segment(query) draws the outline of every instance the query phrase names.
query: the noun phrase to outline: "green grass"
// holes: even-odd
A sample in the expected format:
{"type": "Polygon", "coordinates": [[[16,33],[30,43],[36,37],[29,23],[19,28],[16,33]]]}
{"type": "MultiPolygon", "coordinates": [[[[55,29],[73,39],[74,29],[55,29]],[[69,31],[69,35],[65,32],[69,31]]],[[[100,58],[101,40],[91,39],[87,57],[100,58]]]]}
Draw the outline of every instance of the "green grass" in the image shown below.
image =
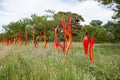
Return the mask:
{"type": "Polygon", "coordinates": [[[43,48],[43,43],[40,43],[38,48],[34,48],[32,45],[22,46],[15,45],[13,46],[8,46],[0,44],[0,51],[1,49],[0,56],[0,80],[120,80],[120,44],[95,44],[94,49],[94,60],[95,60],[94,64],[89,61],[89,58],[86,58],[83,52],[83,47],[81,43],[73,43],[73,55],[70,50],[67,59],[64,59],[64,56],[60,48],[58,54],[56,54],[54,48],[53,43],[48,43],[46,49],[43,48]]]}

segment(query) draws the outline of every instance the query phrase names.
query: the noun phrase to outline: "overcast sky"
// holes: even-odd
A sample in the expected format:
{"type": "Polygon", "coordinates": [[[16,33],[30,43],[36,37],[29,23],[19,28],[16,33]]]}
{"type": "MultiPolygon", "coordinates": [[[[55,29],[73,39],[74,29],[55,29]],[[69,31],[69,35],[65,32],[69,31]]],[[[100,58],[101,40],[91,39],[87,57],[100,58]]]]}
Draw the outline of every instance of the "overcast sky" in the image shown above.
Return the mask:
{"type": "Polygon", "coordinates": [[[102,20],[105,24],[108,20],[111,20],[111,16],[113,15],[113,11],[110,11],[112,10],[106,8],[106,7],[101,5],[97,2],[90,0],[89,0],[85,2],[81,2],[81,3],[77,0],[0,0],[0,33],[2,30],[2,25],[4,24],[8,24],[9,22],[16,21],[25,17],[30,17],[31,14],[43,15],[45,14],[45,10],[49,10],[48,9],[56,11],[54,12],[63,11],[69,11],[80,14],[85,20],[84,24],[89,24],[90,21],[96,19],[102,20]]]}

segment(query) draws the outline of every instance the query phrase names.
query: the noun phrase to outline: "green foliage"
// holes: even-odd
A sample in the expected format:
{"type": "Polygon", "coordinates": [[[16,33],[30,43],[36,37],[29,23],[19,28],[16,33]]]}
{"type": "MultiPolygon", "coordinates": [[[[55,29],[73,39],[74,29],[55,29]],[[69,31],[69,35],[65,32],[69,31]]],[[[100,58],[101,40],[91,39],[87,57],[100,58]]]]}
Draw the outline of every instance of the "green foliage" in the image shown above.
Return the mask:
{"type": "Polygon", "coordinates": [[[110,38],[108,38],[106,29],[103,27],[99,27],[98,30],[99,32],[97,36],[96,41],[97,42],[101,43],[108,42],[108,39],[110,38]]]}
{"type": "Polygon", "coordinates": [[[112,18],[115,19],[116,19],[120,20],[120,0],[95,0],[97,1],[104,5],[108,5],[108,7],[113,8],[111,9],[115,12],[112,18]]]}
{"type": "Polygon", "coordinates": [[[7,37],[5,33],[1,33],[0,36],[0,42],[3,38],[7,37]]]}
{"type": "MultiPolygon", "coordinates": [[[[67,12],[59,12],[55,14],[54,13],[54,17],[53,15],[55,22],[56,20],[59,30],[60,33],[62,30],[61,22],[61,18],[64,17],[65,18],[65,22],[66,26],[68,25],[68,21],[71,16],[72,18],[72,31],[73,37],[73,41],[80,41],[81,39],[80,35],[81,31],[81,26],[79,22],[82,21],[84,21],[84,18],[80,15],[75,13],[67,12]]],[[[61,37],[64,35],[60,35],[60,40],[64,39],[61,37]]]]}
{"type": "Polygon", "coordinates": [[[25,40],[25,32],[27,29],[28,33],[29,40],[31,40],[32,36],[32,29],[31,29],[34,24],[35,28],[35,36],[39,36],[41,31],[43,35],[44,33],[44,29],[46,29],[47,33],[47,42],[53,42],[54,40],[54,28],[57,27],[59,28],[59,40],[62,41],[63,41],[63,30],[61,24],[61,18],[64,17],[65,19],[65,23],[67,27],[68,23],[68,20],[71,16],[72,18],[72,29],[73,41],[82,42],[83,38],[85,33],[84,32],[85,29],[83,28],[87,27],[89,35],[90,35],[90,38],[95,35],[96,31],[99,31],[98,36],[97,34],[96,42],[102,43],[103,42],[120,42],[120,30],[119,26],[120,24],[119,22],[115,23],[113,22],[109,22],[105,25],[104,26],[104,27],[101,26],[102,22],[103,21],[97,20],[92,20],[90,24],[92,25],[84,26],[80,25],[79,21],[84,21],[84,20],[81,15],[75,14],[77,13],[65,12],[59,12],[54,14],[53,12],[55,11],[48,10],[45,12],[48,12],[52,14],[53,19],[51,20],[47,19],[50,17],[48,16],[39,16],[35,14],[31,15],[31,18],[23,18],[23,19],[16,22],[11,22],[10,24],[6,25],[3,26],[4,30],[5,28],[5,33],[1,34],[0,35],[0,42],[3,38],[7,38],[10,39],[12,37],[16,36],[21,32],[23,36],[23,40],[25,40]]]}
{"type": "Polygon", "coordinates": [[[116,25],[113,29],[112,31],[114,36],[114,41],[116,42],[120,42],[120,24],[118,25],[116,25]]]}
{"type": "Polygon", "coordinates": [[[89,23],[93,26],[101,26],[102,22],[103,21],[97,20],[93,20],[89,23]]]}
{"type": "MultiPolygon", "coordinates": [[[[108,6],[108,8],[112,9],[114,12],[114,16],[113,14],[112,18],[117,20],[120,21],[120,0],[95,0],[93,1],[97,1],[106,6],[108,6]]],[[[80,2],[84,1],[88,1],[86,0],[79,0],[80,2]]]]}
{"type": "Polygon", "coordinates": [[[81,15],[75,14],[77,13],[65,12],[59,12],[55,14],[54,15],[54,11],[50,10],[46,10],[46,12],[51,13],[53,18],[53,20],[52,20],[47,19],[52,16],[47,15],[43,16],[39,16],[35,14],[31,15],[31,16],[30,20],[29,18],[23,18],[23,19],[16,22],[11,22],[10,24],[6,25],[3,26],[4,30],[5,28],[6,33],[5,34],[3,34],[7,36],[2,36],[0,40],[2,40],[2,38],[9,38],[15,36],[17,36],[20,32],[21,30],[23,37],[23,41],[25,38],[25,30],[27,30],[28,31],[29,41],[32,37],[32,32],[31,32],[32,30],[31,29],[34,24],[35,28],[35,34],[37,37],[40,33],[41,31],[43,35],[44,31],[45,28],[47,32],[47,41],[53,41],[54,39],[54,28],[57,26],[59,26],[60,40],[63,40],[63,33],[61,33],[62,29],[61,22],[61,18],[63,17],[65,18],[66,26],[68,25],[68,20],[71,16],[72,18],[72,24],[73,28],[72,30],[73,36],[76,38],[73,38],[75,42],[76,41],[80,41],[79,35],[81,28],[80,23],[79,25],[79,21],[84,21],[84,20],[81,15]]]}
{"type": "MultiPolygon", "coordinates": [[[[29,31],[28,32],[29,39],[33,38],[32,37],[31,34],[32,36],[32,29],[31,29],[34,24],[35,26],[35,34],[37,37],[40,33],[41,31],[43,33],[44,32],[44,28],[49,32],[55,29],[53,28],[55,25],[56,24],[52,24],[56,22],[52,20],[47,20],[47,17],[45,16],[39,16],[35,14],[33,14],[32,16],[31,14],[31,19],[27,18],[23,18],[23,19],[16,22],[11,22],[10,24],[2,26],[4,27],[2,28],[4,28],[6,32],[3,34],[5,35],[1,34],[2,36],[0,39],[1,40],[4,38],[9,38],[15,36],[16,36],[21,32],[22,32],[23,38],[24,40],[25,36],[25,30],[29,31]]],[[[52,35],[53,34],[49,34],[48,36],[52,35]]],[[[50,41],[52,40],[47,40],[50,41]]]]}
{"type": "MultiPolygon", "coordinates": [[[[99,27],[87,25],[84,27],[83,27],[85,31],[85,28],[87,28],[90,39],[91,38],[95,35],[98,30],[98,34],[96,38],[95,42],[100,43],[108,42],[109,37],[108,39],[107,34],[107,32],[105,28],[100,26],[99,27]]],[[[85,34],[85,33],[84,32],[84,34],[85,34]]]]}
{"type": "MultiPolygon", "coordinates": [[[[114,11],[114,13],[112,17],[114,20],[115,18],[115,22],[108,22],[105,26],[106,31],[107,29],[107,35],[109,43],[110,42],[120,42],[120,35],[119,37],[120,33],[120,27],[119,29],[120,25],[120,0],[95,0],[93,1],[97,1],[106,6],[114,11]]],[[[87,1],[85,0],[78,0],[81,1],[87,1]]]]}
{"type": "MultiPolygon", "coordinates": [[[[69,20],[70,17],[72,17],[73,21],[73,25],[75,22],[84,21],[84,18],[80,15],[76,13],[67,12],[63,12],[59,11],[58,13],[54,14],[54,16],[53,16],[56,21],[58,21],[59,24],[61,22],[61,18],[64,17],[66,22],[69,20]]],[[[68,23],[66,23],[66,24],[67,24],[68,23]]]]}
{"type": "Polygon", "coordinates": [[[118,22],[119,23],[111,22],[109,21],[108,23],[103,26],[106,28],[106,29],[108,33],[109,41],[110,42],[120,42],[120,23],[118,22]]]}
{"type": "Polygon", "coordinates": [[[110,8],[115,12],[113,16],[112,17],[113,19],[117,19],[119,22],[120,18],[120,0],[95,0],[97,1],[104,5],[106,5],[110,8]]]}

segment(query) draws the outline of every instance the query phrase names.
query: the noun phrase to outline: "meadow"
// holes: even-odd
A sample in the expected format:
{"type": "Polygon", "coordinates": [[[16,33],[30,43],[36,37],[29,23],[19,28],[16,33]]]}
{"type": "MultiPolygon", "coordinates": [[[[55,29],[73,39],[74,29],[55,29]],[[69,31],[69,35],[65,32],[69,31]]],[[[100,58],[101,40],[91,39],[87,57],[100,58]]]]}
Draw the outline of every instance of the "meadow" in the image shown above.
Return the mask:
{"type": "Polygon", "coordinates": [[[8,46],[0,44],[0,80],[120,80],[120,44],[110,44],[106,43],[100,44],[95,44],[94,47],[94,63],[91,63],[89,59],[89,58],[85,57],[83,50],[83,46],[82,43],[80,43],[74,42],[72,52],[70,49],[68,53],[67,59],[65,59],[61,49],[59,47],[59,52],[60,53],[56,54],[53,43],[47,43],[47,46],[45,50],[43,47],[43,43],[39,43],[39,44],[38,48],[33,47],[30,43],[26,46],[22,46],[16,45],[8,46]]]}

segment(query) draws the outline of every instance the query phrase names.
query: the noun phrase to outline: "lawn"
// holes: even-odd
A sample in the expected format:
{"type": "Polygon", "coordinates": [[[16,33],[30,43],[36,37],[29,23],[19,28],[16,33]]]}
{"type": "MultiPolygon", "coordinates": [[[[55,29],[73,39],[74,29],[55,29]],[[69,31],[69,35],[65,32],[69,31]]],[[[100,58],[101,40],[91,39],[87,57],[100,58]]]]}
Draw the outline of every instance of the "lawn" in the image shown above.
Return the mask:
{"type": "Polygon", "coordinates": [[[88,58],[86,58],[83,51],[83,47],[81,43],[73,43],[73,49],[68,52],[68,56],[67,59],[64,59],[64,56],[61,49],[59,47],[59,52],[60,53],[56,54],[53,43],[47,43],[47,47],[45,50],[43,47],[43,43],[39,43],[39,44],[38,48],[35,48],[30,44],[26,46],[20,46],[16,45],[8,46],[0,44],[0,80],[120,80],[120,44],[95,44],[94,47],[94,63],[91,63],[88,56],[88,58]]]}

